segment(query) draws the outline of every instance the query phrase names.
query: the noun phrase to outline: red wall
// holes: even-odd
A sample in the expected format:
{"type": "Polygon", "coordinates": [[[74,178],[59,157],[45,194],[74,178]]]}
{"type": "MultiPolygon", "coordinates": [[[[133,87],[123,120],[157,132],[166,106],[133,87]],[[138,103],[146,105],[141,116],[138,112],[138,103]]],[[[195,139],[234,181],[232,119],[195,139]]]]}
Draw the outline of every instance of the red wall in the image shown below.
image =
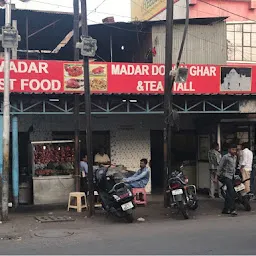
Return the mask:
{"type": "Polygon", "coordinates": [[[190,6],[190,18],[211,17],[222,17],[226,16],[230,17],[226,20],[228,21],[246,21],[251,20],[256,21],[256,0],[245,0],[241,1],[227,0],[190,0],[191,5],[190,6]],[[238,14],[239,15],[234,15],[234,14],[238,14]]]}

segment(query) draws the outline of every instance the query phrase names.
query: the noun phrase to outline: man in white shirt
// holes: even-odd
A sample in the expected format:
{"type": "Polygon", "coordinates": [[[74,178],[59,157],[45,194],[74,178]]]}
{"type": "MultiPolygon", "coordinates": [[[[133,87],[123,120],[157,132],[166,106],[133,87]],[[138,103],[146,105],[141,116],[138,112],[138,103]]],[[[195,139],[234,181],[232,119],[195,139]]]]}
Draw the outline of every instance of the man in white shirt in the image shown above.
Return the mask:
{"type": "Polygon", "coordinates": [[[95,159],[94,160],[95,164],[100,165],[110,165],[111,162],[109,157],[105,152],[104,148],[101,148],[99,152],[99,154],[98,152],[95,156],[95,159]]]}
{"type": "Polygon", "coordinates": [[[253,154],[251,150],[249,148],[249,144],[247,143],[243,143],[242,146],[242,152],[241,157],[239,162],[240,164],[240,170],[242,175],[243,181],[247,180],[245,183],[245,192],[248,193],[250,192],[250,181],[253,162],[253,154]]]}

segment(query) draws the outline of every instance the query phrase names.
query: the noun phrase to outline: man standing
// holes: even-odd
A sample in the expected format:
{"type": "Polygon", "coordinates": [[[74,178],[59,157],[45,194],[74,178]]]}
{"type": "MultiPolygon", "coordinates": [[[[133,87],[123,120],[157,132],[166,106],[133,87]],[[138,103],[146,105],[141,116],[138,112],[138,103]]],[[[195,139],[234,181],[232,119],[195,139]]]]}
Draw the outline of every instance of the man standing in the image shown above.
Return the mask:
{"type": "Polygon", "coordinates": [[[88,188],[88,183],[87,178],[88,170],[87,155],[83,153],[81,155],[80,167],[81,175],[81,183],[80,181],[81,187],[81,191],[85,192],[85,194],[87,194],[88,188]]]}
{"type": "Polygon", "coordinates": [[[230,146],[229,147],[229,153],[223,156],[218,167],[217,172],[218,177],[219,175],[219,180],[225,185],[227,189],[226,192],[224,208],[222,212],[224,214],[232,214],[230,215],[235,216],[237,215],[235,207],[235,193],[233,184],[233,180],[236,170],[236,164],[237,160],[236,153],[237,147],[236,145],[232,145],[230,146]]]}
{"type": "Polygon", "coordinates": [[[242,144],[242,156],[240,160],[240,169],[242,176],[244,182],[245,180],[245,192],[248,193],[251,191],[250,188],[250,181],[252,169],[253,161],[253,154],[251,150],[249,148],[249,142],[248,144],[247,142],[242,144]]]}
{"type": "Polygon", "coordinates": [[[211,198],[215,198],[215,189],[217,189],[219,196],[220,197],[221,197],[220,188],[219,181],[218,183],[217,176],[217,169],[219,165],[221,159],[221,155],[219,152],[219,144],[217,143],[213,143],[213,144],[210,151],[208,153],[209,164],[210,176],[210,191],[209,195],[211,198]]]}
{"type": "Polygon", "coordinates": [[[148,159],[141,159],[140,162],[140,168],[135,174],[128,178],[125,178],[122,180],[133,188],[145,188],[149,180],[149,170],[147,166],[148,161],[146,160],[148,159]]]}

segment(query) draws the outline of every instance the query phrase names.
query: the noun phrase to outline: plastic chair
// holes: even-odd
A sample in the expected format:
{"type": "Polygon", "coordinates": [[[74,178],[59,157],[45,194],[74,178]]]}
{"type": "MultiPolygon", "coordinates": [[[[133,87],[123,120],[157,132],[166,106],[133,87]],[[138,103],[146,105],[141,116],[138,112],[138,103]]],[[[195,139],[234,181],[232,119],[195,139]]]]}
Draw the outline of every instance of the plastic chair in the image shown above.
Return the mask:
{"type": "Polygon", "coordinates": [[[132,192],[134,196],[134,203],[137,205],[145,205],[146,207],[147,203],[147,197],[145,188],[134,188],[133,187],[132,192]],[[140,196],[142,195],[142,200],[140,196]]]}
{"type": "Polygon", "coordinates": [[[78,210],[76,211],[78,212],[82,212],[82,209],[87,208],[87,203],[86,196],[84,192],[73,192],[69,194],[68,209],[69,212],[70,208],[78,210]],[[76,198],[74,199],[76,199],[76,205],[73,205],[72,203],[72,199],[76,198]],[[84,199],[84,204],[82,203],[82,199],[84,199]]]}

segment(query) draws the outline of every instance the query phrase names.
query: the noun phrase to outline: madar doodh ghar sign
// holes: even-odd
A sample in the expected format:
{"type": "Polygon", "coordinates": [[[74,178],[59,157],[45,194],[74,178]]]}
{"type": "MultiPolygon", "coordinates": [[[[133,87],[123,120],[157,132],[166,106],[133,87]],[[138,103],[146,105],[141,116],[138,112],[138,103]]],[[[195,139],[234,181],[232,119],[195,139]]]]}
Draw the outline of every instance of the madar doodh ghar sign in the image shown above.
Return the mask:
{"type": "MultiPolygon", "coordinates": [[[[15,60],[11,62],[11,75],[10,86],[11,92],[22,93],[84,93],[83,84],[84,80],[83,75],[83,66],[81,62],[47,61],[37,61],[15,60]]],[[[99,93],[112,94],[116,93],[143,94],[163,94],[164,90],[164,75],[165,69],[164,65],[156,64],[113,63],[99,62],[92,62],[89,67],[90,75],[90,84],[91,92],[96,94],[99,93]]],[[[227,66],[205,65],[186,65],[189,69],[188,79],[186,83],[175,83],[173,89],[174,94],[241,94],[256,93],[256,67],[252,66],[227,66]]],[[[4,60],[0,61],[0,91],[4,90],[4,60]]]]}

